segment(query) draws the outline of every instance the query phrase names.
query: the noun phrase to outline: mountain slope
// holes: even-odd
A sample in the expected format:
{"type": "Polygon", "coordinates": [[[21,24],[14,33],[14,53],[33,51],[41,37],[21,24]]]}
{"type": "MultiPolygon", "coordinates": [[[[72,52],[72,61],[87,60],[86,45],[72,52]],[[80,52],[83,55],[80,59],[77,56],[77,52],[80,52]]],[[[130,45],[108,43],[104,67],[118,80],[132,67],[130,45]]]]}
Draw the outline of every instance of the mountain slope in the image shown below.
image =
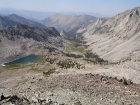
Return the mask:
{"type": "Polygon", "coordinates": [[[13,27],[10,27],[3,29],[0,30],[0,63],[2,62],[6,62],[17,59],[18,58],[31,54],[37,54],[48,53],[48,51],[47,49],[49,45],[49,48],[53,48],[62,49],[64,47],[63,42],[64,42],[60,35],[56,29],[52,27],[44,29],[35,27],[29,27],[26,25],[17,25],[13,27]]]}
{"type": "Polygon", "coordinates": [[[0,28],[8,27],[9,26],[13,26],[20,23],[13,21],[12,21],[7,18],[8,17],[0,16],[0,28]]]}
{"type": "Polygon", "coordinates": [[[24,18],[14,14],[12,14],[8,16],[9,20],[10,20],[21,23],[22,24],[24,24],[30,26],[36,26],[41,28],[45,28],[46,27],[42,24],[41,23],[30,20],[24,18]]]}
{"type": "Polygon", "coordinates": [[[30,20],[24,18],[14,14],[12,14],[8,16],[0,16],[0,24],[1,22],[0,28],[4,28],[9,26],[13,26],[19,24],[24,24],[30,26],[32,26],[33,28],[33,26],[42,28],[46,28],[45,27],[43,24],[30,20]]]}
{"type": "Polygon", "coordinates": [[[111,18],[106,18],[98,19],[97,21],[83,27],[78,30],[77,29],[77,33],[81,33],[87,43],[87,45],[89,45],[88,49],[95,53],[99,54],[101,57],[112,62],[118,62],[124,60],[140,60],[140,8],[138,7],[131,10],[128,10],[117,15],[111,18]]]}
{"type": "Polygon", "coordinates": [[[81,25],[86,24],[88,23],[96,20],[96,18],[92,16],[86,15],[82,15],[78,16],[66,15],[56,14],[54,15],[49,17],[41,21],[41,23],[47,26],[48,27],[54,27],[59,31],[63,30],[68,31],[69,31],[81,25]]]}

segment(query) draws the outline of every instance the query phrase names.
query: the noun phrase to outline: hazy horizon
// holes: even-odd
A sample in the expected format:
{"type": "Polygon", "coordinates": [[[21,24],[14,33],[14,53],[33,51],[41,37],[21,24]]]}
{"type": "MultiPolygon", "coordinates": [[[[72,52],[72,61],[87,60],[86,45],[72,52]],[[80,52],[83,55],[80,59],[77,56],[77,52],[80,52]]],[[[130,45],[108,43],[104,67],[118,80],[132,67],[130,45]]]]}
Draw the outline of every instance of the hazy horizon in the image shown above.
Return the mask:
{"type": "Polygon", "coordinates": [[[140,0],[23,0],[1,0],[0,7],[1,8],[5,8],[3,9],[9,8],[21,10],[26,10],[42,12],[57,12],[55,13],[76,12],[93,13],[94,13],[106,16],[113,16],[123,11],[134,8],[135,7],[139,7],[140,5],[140,0]]]}

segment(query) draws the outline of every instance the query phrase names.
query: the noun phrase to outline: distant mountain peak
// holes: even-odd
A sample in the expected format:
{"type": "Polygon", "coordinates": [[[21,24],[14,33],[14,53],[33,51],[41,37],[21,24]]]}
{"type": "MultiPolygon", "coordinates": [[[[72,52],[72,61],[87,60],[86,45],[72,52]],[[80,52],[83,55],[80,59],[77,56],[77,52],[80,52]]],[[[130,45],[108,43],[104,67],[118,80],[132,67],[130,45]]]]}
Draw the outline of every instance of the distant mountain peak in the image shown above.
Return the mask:
{"type": "Polygon", "coordinates": [[[19,16],[15,14],[11,14],[9,15],[10,17],[15,16],[19,16]]]}
{"type": "Polygon", "coordinates": [[[41,21],[41,23],[47,26],[48,27],[55,27],[60,33],[62,29],[63,30],[64,30],[68,32],[69,31],[73,30],[75,28],[80,26],[84,24],[90,23],[91,21],[95,21],[97,18],[93,16],[87,15],[73,16],[75,15],[67,15],[57,14],[59,13],[56,14],[51,16],[41,21]]]}

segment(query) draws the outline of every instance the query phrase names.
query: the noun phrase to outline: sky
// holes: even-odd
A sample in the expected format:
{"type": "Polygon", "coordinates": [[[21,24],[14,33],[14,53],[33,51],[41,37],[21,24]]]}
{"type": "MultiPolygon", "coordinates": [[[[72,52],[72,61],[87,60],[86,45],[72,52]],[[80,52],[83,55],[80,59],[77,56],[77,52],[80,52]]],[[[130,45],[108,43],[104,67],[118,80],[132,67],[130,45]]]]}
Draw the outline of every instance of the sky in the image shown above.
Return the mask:
{"type": "Polygon", "coordinates": [[[24,10],[29,10],[45,12],[84,12],[93,13],[97,13],[105,15],[112,16],[116,14],[124,11],[128,9],[132,9],[132,8],[140,6],[140,0],[0,0],[0,8],[10,8],[24,10]]]}

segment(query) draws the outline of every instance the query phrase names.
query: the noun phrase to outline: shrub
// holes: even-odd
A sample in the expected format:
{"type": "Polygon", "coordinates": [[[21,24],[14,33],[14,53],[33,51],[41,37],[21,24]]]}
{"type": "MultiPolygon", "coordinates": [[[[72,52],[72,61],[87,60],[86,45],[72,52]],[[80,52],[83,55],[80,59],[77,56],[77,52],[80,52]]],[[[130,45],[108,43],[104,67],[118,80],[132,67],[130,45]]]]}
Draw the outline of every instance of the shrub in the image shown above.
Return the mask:
{"type": "Polygon", "coordinates": [[[56,69],[55,68],[51,68],[53,69],[49,69],[47,72],[43,72],[44,77],[45,76],[48,76],[53,73],[54,73],[56,69]]]}
{"type": "Polygon", "coordinates": [[[51,64],[56,63],[54,62],[58,59],[46,58],[46,61],[50,63],[51,64]]]}
{"type": "Polygon", "coordinates": [[[83,59],[89,62],[91,62],[97,64],[98,63],[102,65],[103,64],[108,64],[108,61],[106,61],[101,58],[96,54],[92,53],[89,49],[87,52],[86,50],[85,57],[88,59],[83,59]]]}
{"type": "Polygon", "coordinates": [[[77,61],[73,61],[69,59],[65,60],[63,60],[58,62],[57,64],[60,68],[64,69],[73,68],[81,69],[85,69],[85,66],[81,65],[82,64],[75,62],[77,61]]]}
{"type": "Polygon", "coordinates": [[[78,58],[82,58],[84,56],[80,55],[72,54],[66,53],[65,55],[69,57],[78,58]]]}

